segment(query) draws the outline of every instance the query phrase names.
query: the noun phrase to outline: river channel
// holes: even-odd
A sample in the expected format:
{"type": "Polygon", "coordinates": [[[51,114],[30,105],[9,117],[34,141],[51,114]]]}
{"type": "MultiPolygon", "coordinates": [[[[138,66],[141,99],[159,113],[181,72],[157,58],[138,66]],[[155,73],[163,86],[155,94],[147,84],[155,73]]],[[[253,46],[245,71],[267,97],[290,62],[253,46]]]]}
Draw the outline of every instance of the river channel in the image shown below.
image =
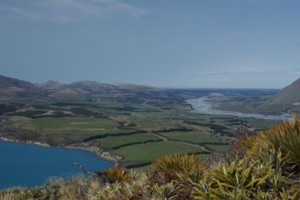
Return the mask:
{"type": "Polygon", "coordinates": [[[194,110],[194,112],[203,114],[220,115],[226,115],[235,116],[243,118],[252,118],[263,119],[280,121],[289,119],[291,116],[287,114],[283,115],[265,115],[259,114],[245,113],[230,111],[224,111],[215,109],[212,104],[207,97],[200,97],[202,98],[186,100],[186,102],[192,106],[194,110]]]}

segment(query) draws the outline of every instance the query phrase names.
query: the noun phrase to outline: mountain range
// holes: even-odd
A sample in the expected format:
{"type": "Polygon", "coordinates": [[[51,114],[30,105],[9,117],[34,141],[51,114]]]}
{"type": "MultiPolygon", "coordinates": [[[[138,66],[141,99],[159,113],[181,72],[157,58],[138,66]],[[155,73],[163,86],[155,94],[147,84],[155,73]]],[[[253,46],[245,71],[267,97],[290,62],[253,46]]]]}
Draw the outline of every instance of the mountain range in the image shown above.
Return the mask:
{"type": "MultiPolygon", "coordinates": [[[[68,84],[64,84],[52,80],[45,83],[35,84],[25,81],[3,76],[0,75],[0,99],[19,98],[36,98],[43,99],[47,98],[64,100],[83,99],[91,95],[95,96],[111,96],[109,97],[117,96],[121,94],[139,93],[144,95],[150,93],[162,92],[162,89],[147,86],[124,83],[118,83],[112,84],[102,83],[95,81],[79,81],[68,84]]],[[[260,113],[277,114],[291,112],[300,113],[300,78],[277,93],[260,106],[260,113]]]]}
{"type": "Polygon", "coordinates": [[[152,87],[140,85],[131,84],[123,83],[110,84],[102,83],[94,81],[81,81],[75,82],[68,84],[63,84],[56,81],[49,81],[45,83],[35,84],[25,81],[3,76],[0,75],[0,99],[15,98],[37,98],[35,97],[44,98],[50,97],[54,98],[58,96],[70,96],[70,97],[86,95],[95,94],[106,94],[131,92],[136,91],[155,91],[160,89],[152,87]]]}

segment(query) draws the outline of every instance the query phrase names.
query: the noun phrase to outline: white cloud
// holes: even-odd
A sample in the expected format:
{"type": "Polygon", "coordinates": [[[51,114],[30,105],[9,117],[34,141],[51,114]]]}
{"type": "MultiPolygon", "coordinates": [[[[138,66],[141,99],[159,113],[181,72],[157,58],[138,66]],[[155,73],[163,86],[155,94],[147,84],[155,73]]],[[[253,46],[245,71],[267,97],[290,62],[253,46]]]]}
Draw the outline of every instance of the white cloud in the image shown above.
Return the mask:
{"type": "Polygon", "coordinates": [[[147,12],[145,9],[128,4],[123,2],[119,0],[29,0],[25,1],[21,0],[16,1],[7,3],[0,3],[1,17],[16,18],[26,18],[36,20],[42,20],[59,22],[63,23],[77,21],[85,21],[98,20],[104,18],[104,17],[119,16],[137,17],[146,14],[147,12]]]}
{"type": "Polygon", "coordinates": [[[14,6],[10,6],[2,5],[0,6],[0,10],[2,13],[6,13],[7,15],[12,17],[14,13],[16,15],[25,17],[31,19],[40,19],[40,16],[32,12],[27,10],[20,7],[14,6]]]}

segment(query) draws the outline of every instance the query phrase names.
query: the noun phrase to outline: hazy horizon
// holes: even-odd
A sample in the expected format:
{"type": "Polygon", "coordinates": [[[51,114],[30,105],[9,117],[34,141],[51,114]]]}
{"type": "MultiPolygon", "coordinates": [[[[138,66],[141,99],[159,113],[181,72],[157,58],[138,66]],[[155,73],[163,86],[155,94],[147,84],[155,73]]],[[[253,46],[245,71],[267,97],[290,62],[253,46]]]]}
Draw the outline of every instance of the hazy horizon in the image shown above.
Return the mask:
{"type": "Polygon", "coordinates": [[[34,82],[30,80],[21,79],[15,78],[17,77],[12,77],[1,74],[0,75],[1,76],[3,76],[9,78],[17,79],[22,81],[26,81],[31,83],[40,85],[45,84],[50,81],[58,82],[60,84],[64,84],[66,85],[77,82],[83,82],[88,81],[93,82],[97,82],[101,84],[110,84],[114,85],[123,84],[128,84],[152,87],[160,89],[175,89],[182,90],[180,89],[189,90],[280,90],[284,88],[246,88],[248,87],[242,88],[237,87],[233,88],[229,88],[215,87],[159,87],[150,85],[142,84],[138,84],[130,82],[102,82],[98,80],[76,80],[69,82],[63,82],[55,80],[47,80],[43,82],[34,82]]]}
{"type": "Polygon", "coordinates": [[[299,1],[293,0],[198,0],[182,1],[178,0],[152,1],[124,0],[17,0],[13,1],[3,0],[0,4],[0,23],[1,27],[0,38],[0,69],[2,75],[36,83],[41,83],[51,80],[67,83],[77,81],[88,80],[109,83],[121,82],[165,88],[255,88],[278,89],[285,87],[300,77],[300,27],[298,23],[300,19],[299,1]]]}

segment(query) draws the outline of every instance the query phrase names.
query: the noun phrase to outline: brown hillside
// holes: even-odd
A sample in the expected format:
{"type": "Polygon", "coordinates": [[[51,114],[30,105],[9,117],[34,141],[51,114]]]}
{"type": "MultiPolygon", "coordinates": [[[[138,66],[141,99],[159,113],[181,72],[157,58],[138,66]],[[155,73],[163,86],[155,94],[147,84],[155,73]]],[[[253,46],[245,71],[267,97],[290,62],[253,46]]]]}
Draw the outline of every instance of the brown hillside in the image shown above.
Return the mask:
{"type": "Polygon", "coordinates": [[[300,104],[300,78],[288,86],[284,88],[278,93],[271,98],[264,106],[265,111],[266,110],[275,111],[275,110],[279,112],[280,111],[289,111],[294,108],[298,107],[300,104]]]}
{"type": "Polygon", "coordinates": [[[45,92],[33,84],[29,82],[16,79],[8,77],[2,76],[0,74],[0,96],[1,98],[14,97],[24,97],[28,98],[29,97],[33,97],[37,96],[41,97],[45,96],[45,92]]]}

